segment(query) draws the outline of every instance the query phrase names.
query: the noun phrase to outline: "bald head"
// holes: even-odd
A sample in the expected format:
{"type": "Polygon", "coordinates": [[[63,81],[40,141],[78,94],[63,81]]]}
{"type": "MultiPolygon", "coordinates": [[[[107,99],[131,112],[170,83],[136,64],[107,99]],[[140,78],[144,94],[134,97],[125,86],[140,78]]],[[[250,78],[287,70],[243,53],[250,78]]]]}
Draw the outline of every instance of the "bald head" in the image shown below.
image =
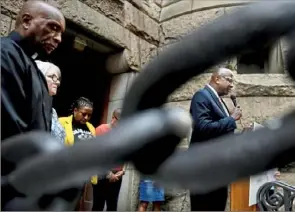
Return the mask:
{"type": "Polygon", "coordinates": [[[212,74],[211,77],[211,81],[215,82],[214,81],[219,77],[226,76],[231,76],[231,77],[233,76],[233,72],[229,69],[225,68],[220,68],[216,69],[212,74]]]}
{"type": "Polygon", "coordinates": [[[220,96],[227,95],[233,87],[233,73],[230,69],[224,68],[218,68],[212,73],[211,78],[209,83],[211,87],[213,87],[220,96]]]}
{"type": "Polygon", "coordinates": [[[25,38],[27,38],[35,44],[42,48],[37,49],[43,49],[49,55],[58,45],[61,41],[62,34],[65,30],[65,19],[62,13],[58,9],[51,5],[43,1],[30,0],[24,3],[16,19],[15,30],[19,33],[25,38]]]}
{"type": "Polygon", "coordinates": [[[110,127],[115,127],[120,119],[121,115],[121,109],[115,109],[113,112],[113,113],[110,125],[112,126],[110,127]]]}
{"type": "Polygon", "coordinates": [[[18,28],[22,23],[22,16],[26,14],[28,14],[34,17],[39,16],[45,16],[43,17],[50,16],[56,16],[55,18],[65,21],[63,14],[56,8],[53,6],[43,1],[35,0],[31,0],[26,2],[25,2],[20,10],[16,19],[15,28],[18,28]]]}

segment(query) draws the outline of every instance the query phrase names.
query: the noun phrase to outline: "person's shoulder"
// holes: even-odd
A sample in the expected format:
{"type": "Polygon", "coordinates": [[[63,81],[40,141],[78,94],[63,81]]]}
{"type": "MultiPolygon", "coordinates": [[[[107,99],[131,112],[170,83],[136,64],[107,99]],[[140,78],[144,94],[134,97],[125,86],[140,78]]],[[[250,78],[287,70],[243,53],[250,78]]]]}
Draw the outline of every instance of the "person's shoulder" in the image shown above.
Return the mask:
{"type": "Polygon", "coordinates": [[[206,95],[206,91],[207,92],[205,88],[203,88],[199,90],[194,94],[192,99],[197,100],[203,99],[206,95]]]}
{"type": "Polygon", "coordinates": [[[28,59],[21,46],[20,46],[13,40],[9,37],[1,37],[1,67],[5,67],[10,62],[16,63],[20,66],[16,69],[19,71],[23,68],[28,64],[28,59]]]}
{"type": "Polygon", "coordinates": [[[108,129],[109,127],[109,125],[107,124],[102,124],[98,126],[97,125],[96,129],[108,129]]]}
{"type": "Polygon", "coordinates": [[[58,118],[61,123],[65,123],[65,122],[69,121],[70,117],[71,116],[66,116],[68,117],[62,117],[58,118]]]}
{"type": "Polygon", "coordinates": [[[8,36],[4,37],[1,37],[1,53],[6,52],[10,52],[16,49],[20,49],[20,46],[13,40],[8,36]]]}
{"type": "Polygon", "coordinates": [[[109,125],[107,124],[103,124],[99,125],[97,128],[96,126],[95,132],[96,130],[96,135],[101,135],[107,133],[110,129],[109,125]]]}

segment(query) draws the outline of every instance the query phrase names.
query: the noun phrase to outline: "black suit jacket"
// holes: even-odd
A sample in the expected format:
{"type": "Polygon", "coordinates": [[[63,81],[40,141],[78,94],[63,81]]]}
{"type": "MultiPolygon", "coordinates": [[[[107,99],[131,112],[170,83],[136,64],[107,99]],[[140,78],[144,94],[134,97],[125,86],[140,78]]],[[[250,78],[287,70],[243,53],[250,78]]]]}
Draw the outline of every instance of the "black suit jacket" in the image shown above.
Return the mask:
{"type": "Polygon", "coordinates": [[[236,124],[234,119],[226,114],[218,98],[211,89],[207,86],[195,93],[192,99],[191,103],[190,112],[193,118],[193,129],[191,139],[191,143],[201,142],[218,137],[224,135],[228,133],[233,133],[236,128],[236,124]]]}

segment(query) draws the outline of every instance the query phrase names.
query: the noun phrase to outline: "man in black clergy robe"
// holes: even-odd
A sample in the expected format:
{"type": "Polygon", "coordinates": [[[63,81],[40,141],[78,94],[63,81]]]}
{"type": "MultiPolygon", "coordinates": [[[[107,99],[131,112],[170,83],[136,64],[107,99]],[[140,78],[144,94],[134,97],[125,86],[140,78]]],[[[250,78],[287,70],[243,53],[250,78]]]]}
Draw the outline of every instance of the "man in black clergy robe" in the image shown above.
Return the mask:
{"type": "Polygon", "coordinates": [[[9,36],[1,38],[1,142],[12,136],[34,130],[46,131],[50,131],[51,125],[52,100],[49,95],[46,80],[34,61],[37,55],[48,55],[58,46],[61,41],[61,36],[65,29],[65,20],[63,14],[56,8],[42,1],[27,1],[21,9],[16,19],[15,30],[9,36]]]}

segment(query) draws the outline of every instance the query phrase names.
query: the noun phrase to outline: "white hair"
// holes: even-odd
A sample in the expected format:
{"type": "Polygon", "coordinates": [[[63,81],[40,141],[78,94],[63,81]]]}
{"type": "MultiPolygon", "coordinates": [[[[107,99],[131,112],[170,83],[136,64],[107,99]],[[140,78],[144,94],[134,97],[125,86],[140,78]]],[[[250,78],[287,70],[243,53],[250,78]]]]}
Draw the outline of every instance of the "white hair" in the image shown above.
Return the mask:
{"type": "Polygon", "coordinates": [[[60,75],[61,73],[59,67],[58,68],[55,64],[48,62],[41,61],[39,60],[35,60],[36,63],[39,69],[44,75],[45,76],[47,72],[51,69],[52,69],[56,70],[60,75]]]}

